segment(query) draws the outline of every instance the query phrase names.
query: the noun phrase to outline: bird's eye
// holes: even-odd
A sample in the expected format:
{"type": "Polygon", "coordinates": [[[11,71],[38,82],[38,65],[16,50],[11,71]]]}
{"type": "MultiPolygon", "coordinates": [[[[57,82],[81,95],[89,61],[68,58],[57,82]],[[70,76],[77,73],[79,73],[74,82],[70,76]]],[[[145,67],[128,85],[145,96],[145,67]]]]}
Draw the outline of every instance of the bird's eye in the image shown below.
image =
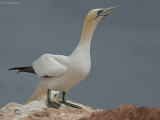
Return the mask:
{"type": "Polygon", "coordinates": [[[97,12],[97,16],[98,15],[104,10],[98,10],[97,12]]]}

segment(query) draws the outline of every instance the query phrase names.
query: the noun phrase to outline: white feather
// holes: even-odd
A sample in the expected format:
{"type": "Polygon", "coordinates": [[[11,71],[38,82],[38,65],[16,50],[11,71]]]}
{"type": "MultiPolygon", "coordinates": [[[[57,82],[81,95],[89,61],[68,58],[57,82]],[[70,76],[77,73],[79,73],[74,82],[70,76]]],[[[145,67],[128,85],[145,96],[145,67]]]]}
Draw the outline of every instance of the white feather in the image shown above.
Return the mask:
{"type": "Polygon", "coordinates": [[[58,76],[64,74],[66,71],[65,60],[67,61],[67,57],[66,56],[62,56],[49,54],[45,54],[43,55],[33,63],[33,68],[38,76],[40,77],[49,76],[58,76]]]}

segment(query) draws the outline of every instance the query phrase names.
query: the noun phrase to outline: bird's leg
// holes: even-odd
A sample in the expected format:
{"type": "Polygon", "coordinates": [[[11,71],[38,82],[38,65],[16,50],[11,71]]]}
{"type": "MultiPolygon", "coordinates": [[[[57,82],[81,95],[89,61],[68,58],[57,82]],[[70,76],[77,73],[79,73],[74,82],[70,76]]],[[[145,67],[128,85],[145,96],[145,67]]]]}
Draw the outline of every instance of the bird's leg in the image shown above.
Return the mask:
{"type": "Polygon", "coordinates": [[[61,103],[74,108],[81,109],[81,107],[77,105],[66,102],[65,96],[66,94],[66,92],[62,92],[63,98],[62,96],[62,101],[59,102],[61,103]]]}
{"type": "Polygon", "coordinates": [[[51,91],[52,90],[48,89],[47,94],[47,98],[46,102],[48,107],[50,108],[54,108],[58,109],[60,106],[60,104],[50,100],[51,95],[51,91]]]}

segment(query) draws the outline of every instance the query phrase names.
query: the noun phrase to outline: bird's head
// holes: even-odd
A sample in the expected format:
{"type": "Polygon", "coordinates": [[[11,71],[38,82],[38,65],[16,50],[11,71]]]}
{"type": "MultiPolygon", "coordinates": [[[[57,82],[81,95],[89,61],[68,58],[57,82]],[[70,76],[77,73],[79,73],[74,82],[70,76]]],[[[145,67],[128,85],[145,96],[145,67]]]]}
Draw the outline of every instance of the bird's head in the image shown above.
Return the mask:
{"type": "Polygon", "coordinates": [[[100,21],[106,16],[119,8],[119,6],[113,6],[115,7],[105,8],[94,9],[89,12],[86,18],[86,21],[89,23],[93,22],[93,21],[97,23],[100,21]]]}
{"type": "Polygon", "coordinates": [[[84,40],[89,39],[87,40],[91,40],[93,33],[98,23],[106,16],[119,8],[119,6],[113,6],[115,7],[105,8],[100,8],[91,10],[87,15],[85,19],[84,25],[83,27],[81,39],[84,40]]]}

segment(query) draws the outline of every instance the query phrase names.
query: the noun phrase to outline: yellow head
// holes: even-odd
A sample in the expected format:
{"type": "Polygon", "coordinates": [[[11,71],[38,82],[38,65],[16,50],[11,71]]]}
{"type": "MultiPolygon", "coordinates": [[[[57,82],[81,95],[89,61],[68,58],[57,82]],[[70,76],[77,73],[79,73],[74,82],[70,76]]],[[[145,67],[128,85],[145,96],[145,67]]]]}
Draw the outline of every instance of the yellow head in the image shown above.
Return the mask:
{"type": "Polygon", "coordinates": [[[113,7],[107,8],[101,9],[103,8],[95,9],[91,10],[86,17],[86,19],[85,19],[87,23],[89,23],[96,22],[96,23],[100,21],[106,16],[119,8],[119,6],[115,6],[113,7]]]}
{"type": "Polygon", "coordinates": [[[89,12],[86,17],[85,20],[82,32],[81,39],[80,43],[83,43],[81,42],[88,40],[86,41],[90,41],[92,37],[94,31],[98,23],[106,16],[119,8],[119,6],[115,6],[113,7],[108,8],[100,9],[102,8],[98,9],[94,9],[89,12]]]}

